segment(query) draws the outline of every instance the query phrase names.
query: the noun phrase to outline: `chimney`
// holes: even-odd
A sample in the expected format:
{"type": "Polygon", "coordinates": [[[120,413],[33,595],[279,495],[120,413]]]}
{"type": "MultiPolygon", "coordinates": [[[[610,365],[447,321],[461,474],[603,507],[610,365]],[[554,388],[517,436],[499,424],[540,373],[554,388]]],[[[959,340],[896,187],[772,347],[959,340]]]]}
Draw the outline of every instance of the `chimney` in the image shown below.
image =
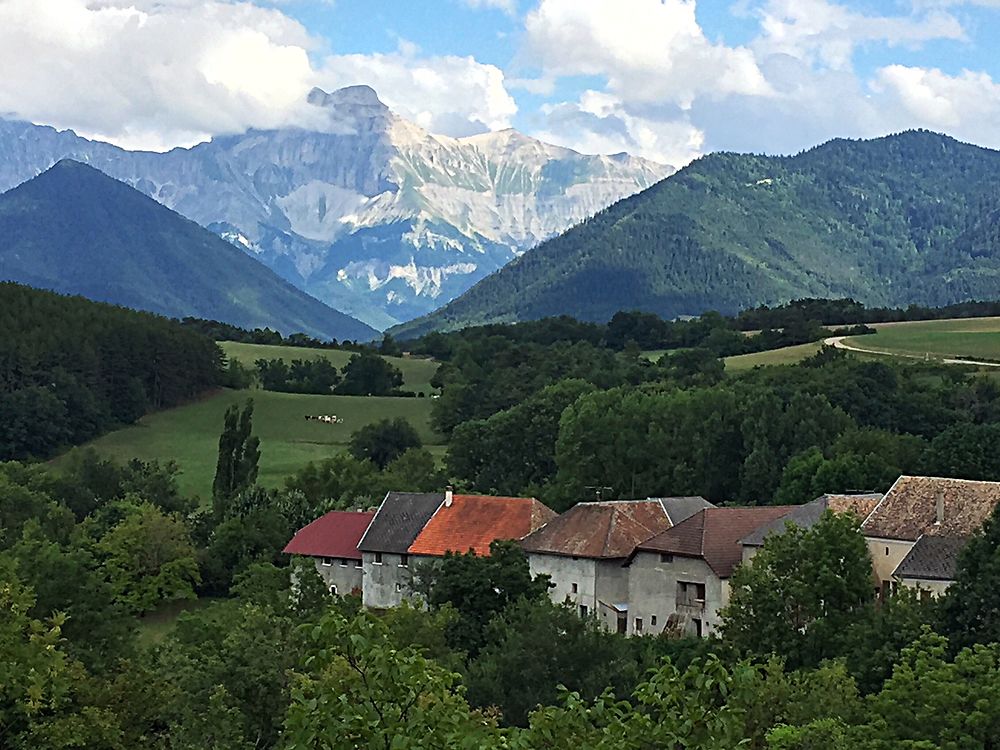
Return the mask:
{"type": "Polygon", "coordinates": [[[935,525],[939,526],[943,523],[945,514],[944,493],[939,491],[936,497],[936,518],[935,525]]]}
{"type": "Polygon", "coordinates": [[[453,487],[449,485],[446,487],[445,494],[444,507],[451,507],[453,502],[453,487]]]}

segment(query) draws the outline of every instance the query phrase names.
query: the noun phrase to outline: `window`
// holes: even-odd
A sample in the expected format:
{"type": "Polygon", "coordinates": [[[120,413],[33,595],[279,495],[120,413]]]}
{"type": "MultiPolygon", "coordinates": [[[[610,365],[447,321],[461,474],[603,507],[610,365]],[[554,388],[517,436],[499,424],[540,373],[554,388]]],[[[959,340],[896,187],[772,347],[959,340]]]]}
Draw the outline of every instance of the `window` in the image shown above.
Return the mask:
{"type": "Polygon", "coordinates": [[[885,548],[885,555],[888,556],[889,556],[890,552],[890,549],[887,545],[885,548]]]}
{"type": "Polygon", "coordinates": [[[663,563],[668,563],[668,564],[673,562],[673,554],[661,553],[660,556],[660,562],[663,563]]]}
{"type": "Polygon", "coordinates": [[[403,553],[400,557],[399,567],[408,567],[408,555],[403,553]]]}
{"type": "Polygon", "coordinates": [[[401,592],[402,590],[402,584],[398,582],[395,585],[395,591],[397,592],[401,592]]]}
{"type": "Polygon", "coordinates": [[[703,627],[701,619],[693,619],[692,622],[694,626],[696,636],[700,638],[703,636],[703,627]]]}
{"type": "Polygon", "coordinates": [[[651,627],[656,627],[657,623],[657,616],[655,615],[651,615],[650,619],[650,623],[651,627]]]}
{"type": "Polygon", "coordinates": [[[332,559],[328,557],[323,557],[322,560],[322,565],[325,566],[331,566],[332,564],[332,559]]]}
{"type": "Polygon", "coordinates": [[[339,562],[340,566],[343,567],[347,567],[348,563],[347,559],[341,558],[339,562]]]}
{"type": "Polygon", "coordinates": [[[588,607],[585,605],[580,605],[579,609],[581,618],[586,618],[588,615],[588,607]]]}
{"type": "Polygon", "coordinates": [[[374,555],[374,564],[379,565],[383,563],[382,557],[382,553],[380,552],[375,552],[374,555]]]}
{"type": "Polygon", "coordinates": [[[574,594],[578,593],[578,584],[576,583],[572,583],[571,586],[571,590],[574,594]]]}
{"type": "Polygon", "coordinates": [[[363,568],[362,561],[359,559],[355,561],[355,569],[360,570],[363,568]]]}
{"type": "Polygon", "coordinates": [[[642,618],[637,617],[634,621],[634,631],[638,634],[643,632],[643,622],[642,618]]]}
{"type": "Polygon", "coordinates": [[[329,593],[332,595],[336,595],[338,594],[338,590],[336,584],[331,584],[329,587],[329,593]]]}
{"type": "Polygon", "coordinates": [[[704,606],[705,596],[705,583],[678,581],[677,586],[676,601],[677,605],[682,606],[695,607],[704,606]]]}

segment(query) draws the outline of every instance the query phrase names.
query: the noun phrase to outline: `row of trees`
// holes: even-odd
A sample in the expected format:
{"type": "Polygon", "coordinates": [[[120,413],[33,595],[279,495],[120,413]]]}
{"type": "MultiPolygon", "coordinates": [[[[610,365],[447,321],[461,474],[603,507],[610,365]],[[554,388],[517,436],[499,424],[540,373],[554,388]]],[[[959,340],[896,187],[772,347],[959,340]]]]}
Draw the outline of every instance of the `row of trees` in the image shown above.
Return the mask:
{"type": "Polygon", "coordinates": [[[303,359],[294,359],[288,364],[282,359],[258,359],[255,364],[257,381],[263,389],[277,392],[369,396],[385,396],[402,395],[401,389],[404,382],[401,370],[383,357],[370,351],[353,354],[340,372],[327,358],[303,359]]]}

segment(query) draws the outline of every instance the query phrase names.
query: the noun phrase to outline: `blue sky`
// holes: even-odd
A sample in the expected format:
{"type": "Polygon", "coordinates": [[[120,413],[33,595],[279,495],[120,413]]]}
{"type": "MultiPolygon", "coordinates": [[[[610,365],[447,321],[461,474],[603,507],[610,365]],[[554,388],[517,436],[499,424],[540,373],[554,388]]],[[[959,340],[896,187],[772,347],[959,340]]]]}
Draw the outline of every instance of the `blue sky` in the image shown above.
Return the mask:
{"type": "Polygon", "coordinates": [[[309,88],[368,83],[399,114],[434,132],[456,137],[511,126],[540,138],[589,152],[627,151],[678,165],[716,148],[787,154],[834,137],[869,137],[920,126],[1000,148],[1000,0],[863,0],[852,2],[819,0],[255,0],[0,0],[0,112],[111,140],[127,147],[167,148],[250,127],[309,126],[310,111],[302,105],[309,88]]]}

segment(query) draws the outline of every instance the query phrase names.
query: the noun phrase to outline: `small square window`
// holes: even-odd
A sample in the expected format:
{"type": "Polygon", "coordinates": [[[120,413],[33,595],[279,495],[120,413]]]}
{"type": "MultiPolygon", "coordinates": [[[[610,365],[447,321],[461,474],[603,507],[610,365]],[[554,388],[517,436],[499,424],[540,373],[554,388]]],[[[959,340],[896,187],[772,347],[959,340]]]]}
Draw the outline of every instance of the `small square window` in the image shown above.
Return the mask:
{"type": "Polygon", "coordinates": [[[322,560],[322,565],[325,566],[331,566],[332,564],[332,559],[328,557],[323,557],[322,560]]]}
{"type": "Polygon", "coordinates": [[[332,595],[336,595],[338,594],[338,590],[336,584],[331,584],[329,587],[329,593],[332,595]]]}
{"type": "Polygon", "coordinates": [[[363,570],[363,565],[361,560],[356,560],[355,563],[355,569],[359,570],[363,570]]]}
{"type": "Polygon", "coordinates": [[[382,553],[380,552],[375,552],[374,554],[374,558],[373,562],[377,565],[381,565],[383,561],[382,558],[382,553]]]}
{"type": "Polygon", "coordinates": [[[408,555],[406,554],[402,554],[401,556],[400,554],[400,559],[399,566],[402,567],[407,567],[408,565],[408,555]]]}
{"type": "Polygon", "coordinates": [[[656,627],[657,623],[657,616],[655,615],[651,615],[650,619],[650,623],[651,627],[656,627]]]}
{"type": "Polygon", "coordinates": [[[395,585],[395,591],[397,592],[401,592],[402,590],[402,584],[398,582],[395,585]]]}
{"type": "Polygon", "coordinates": [[[578,584],[576,583],[572,583],[571,586],[571,590],[574,594],[578,593],[578,584]]]}
{"type": "Polygon", "coordinates": [[[673,562],[673,554],[661,553],[660,556],[660,562],[669,564],[673,562]]]}
{"type": "Polygon", "coordinates": [[[347,567],[348,563],[347,559],[341,558],[339,562],[341,568],[342,567],[347,567]]]}

